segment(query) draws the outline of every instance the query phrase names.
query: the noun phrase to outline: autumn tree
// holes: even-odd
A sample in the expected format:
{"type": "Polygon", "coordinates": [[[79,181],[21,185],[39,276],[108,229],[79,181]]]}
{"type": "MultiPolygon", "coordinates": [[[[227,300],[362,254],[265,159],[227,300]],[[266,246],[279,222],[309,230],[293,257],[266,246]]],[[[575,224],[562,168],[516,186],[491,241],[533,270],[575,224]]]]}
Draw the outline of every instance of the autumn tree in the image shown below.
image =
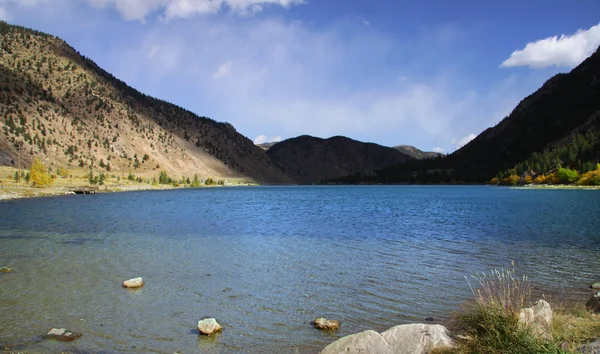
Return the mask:
{"type": "Polygon", "coordinates": [[[47,169],[44,165],[40,160],[36,158],[33,162],[30,171],[30,180],[33,184],[33,186],[41,188],[53,185],[53,180],[51,176],[47,171],[47,169]]]}

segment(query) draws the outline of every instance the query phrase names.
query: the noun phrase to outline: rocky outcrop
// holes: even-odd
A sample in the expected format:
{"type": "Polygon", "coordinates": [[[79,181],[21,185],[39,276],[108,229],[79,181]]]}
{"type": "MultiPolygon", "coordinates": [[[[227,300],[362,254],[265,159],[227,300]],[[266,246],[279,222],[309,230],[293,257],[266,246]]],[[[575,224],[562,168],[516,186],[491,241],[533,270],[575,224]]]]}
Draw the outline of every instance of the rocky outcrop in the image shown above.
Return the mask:
{"type": "Polygon", "coordinates": [[[138,278],[134,278],[124,281],[121,285],[125,288],[138,288],[143,287],[144,283],[142,278],[140,277],[136,277],[138,278]]]}
{"type": "Polygon", "coordinates": [[[222,326],[217,322],[215,318],[207,318],[198,322],[198,326],[197,326],[200,333],[200,334],[207,335],[211,335],[222,331],[222,326]]]}
{"type": "Polygon", "coordinates": [[[444,154],[436,152],[426,152],[419,149],[413,146],[407,145],[397,145],[399,146],[394,146],[393,148],[405,154],[410,156],[415,159],[423,159],[439,157],[444,155],[444,154]]]}
{"type": "Polygon", "coordinates": [[[577,352],[583,354],[600,354],[600,339],[582,346],[577,349],[577,352]]]}
{"type": "Polygon", "coordinates": [[[521,309],[519,317],[519,323],[529,327],[537,334],[543,336],[549,335],[553,318],[553,312],[549,303],[544,300],[539,300],[534,306],[521,309]]]}
{"type": "Polygon", "coordinates": [[[596,293],[598,294],[594,294],[586,304],[586,307],[587,309],[596,313],[600,313],[600,292],[596,293]]]}
{"type": "Polygon", "coordinates": [[[320,354],[348,353],[417,354],[426,354],[437,348],[454,346],[447,329],[441,325],[415,324],[403,325],[395,326],[380,334],[374,331],[370,330],[344,337],[326,347],[320,354]]]}
{"type": "Polygon", "coordinates": [[[340,322],[336,320],[331,320],[324,318],[318,318],[312,322],[312,325],[316,328],[322,330],[335,330],[339,329],[340,325],[340,322]]]}
{"type": "Polygon", "coordinates": [[[51,339],[55,339],[59,341],[72,341],[76,339],[81,337],[82,335],[81,333],[69,331],[63,328],[57,329],[59,328],[53,328],[46,334],[46,338],[51,339]]]}

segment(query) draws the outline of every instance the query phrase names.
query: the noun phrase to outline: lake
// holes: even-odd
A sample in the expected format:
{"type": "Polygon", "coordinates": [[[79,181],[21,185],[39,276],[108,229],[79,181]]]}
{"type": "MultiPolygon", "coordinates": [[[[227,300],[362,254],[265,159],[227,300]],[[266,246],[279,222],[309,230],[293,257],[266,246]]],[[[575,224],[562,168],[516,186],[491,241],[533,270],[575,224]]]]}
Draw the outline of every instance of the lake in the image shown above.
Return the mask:
{"type": "Polygon", "coordinates": [[[467,276],[515,264],[519,274],[526,274],[539,288],[581,294],[589,284],[600,279],[600,191],[566,190],[529,190],[475,186],[301,186],[295,187],[249,187],[190,189],[56,197],[0,202],[0,265],[13,267],[12,273],[0,273],[0,344],[13,344],[22,349],[41,352],[71,351],[113,353],[190,353],[267,352],[290,353],[316,352],[341,336],[368,329],[382,331],[394,325],[424,321],[425,317],[444,318],[471,297],[467,276]],[[84,333],[80,339],[67,343],[40,339],[52,326],[84,333]],[[212,337],[199,336],[195,327],[199,319],[214,316],[224,327],[222,334],[212,337]],[[310,322],[319,316],[341,320],[342,328],[336,333],[325,333],[312,328],[310,322]],[[142,276],[146,285],[139,290],[122,289],[122,280],[142,276]]]}

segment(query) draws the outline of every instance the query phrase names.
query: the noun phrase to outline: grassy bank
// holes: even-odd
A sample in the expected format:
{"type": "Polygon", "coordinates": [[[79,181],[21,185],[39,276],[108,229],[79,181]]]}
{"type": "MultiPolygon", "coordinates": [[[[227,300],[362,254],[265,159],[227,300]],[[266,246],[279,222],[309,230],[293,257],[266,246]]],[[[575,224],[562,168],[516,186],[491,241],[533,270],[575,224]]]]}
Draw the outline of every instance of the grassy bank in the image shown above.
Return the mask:
{"type": "Polygon", "coordinates": [[[449,326],[452,333],[457,335],[456,348],[438,349],[433,352],[439,354],[461,353],[468,354],[497,354],[578,353],[577,349],[588,342],[600,338],[600,315],[588,311],[583,304],[568,305],[551,303],[553,318],[542,331],[534,325],[524,325],[519,319],[521,309],[532,305],[532,287],[527,277],[517,277],[513,270],[503,270],[474,276],[469,282],[472,286],[473,300],[454,314],[449,326]]]}
{"type": "MultiPolygon", "coordinates": [[[[20,172],[16,168],[4,166],[0,166],[0,200],[61,195],[69,194],[70,189],[80,187],[91,186],[98,187],[99,192],[118,192],[142,190],[159,190],[179,188],[188,188],[192,187],[191,183],[178,184],[176,180],[175,183],[158,183],[159,175],[156,171],[141,172],[132,177],[128,173],[116,172],[106,174],[101,185],[89,183],[89,170],[85,169],[77,169],[70,171],[67,176],[54,175],[51,186],[47,186],[42,188],[34,188],[31,183],[21,178],[18,182],[14,176],[20,172]]],[[[241,178],[231,178],[218,181],[223,183],[218,183],[211,179],[201,180],[199,184],[193,187],[211,187],[223,185],[228,186],[241,186],[254,185],[254,182],[241,178]]],[[[28,170],[21,170],[24,175],[28,170]]]]}

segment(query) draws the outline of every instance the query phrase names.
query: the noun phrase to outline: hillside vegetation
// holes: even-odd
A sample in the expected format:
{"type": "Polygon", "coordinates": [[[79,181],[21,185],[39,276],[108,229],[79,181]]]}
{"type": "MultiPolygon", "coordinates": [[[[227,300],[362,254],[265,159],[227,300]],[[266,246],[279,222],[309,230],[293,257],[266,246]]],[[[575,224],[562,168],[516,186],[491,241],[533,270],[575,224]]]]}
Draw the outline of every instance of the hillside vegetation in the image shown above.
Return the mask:
{"type": "Polygon", "coordinates": [[[96,168],[100,171],[158,175],[159,170],[175,176],[199,174],[201,178],[244,178],[261,183],[285,183],[291,180],[271,162],[265,152],[239,133],[229,124],[202,117],[175,105],[140,93],[102,69],[91,60],[81,55],[61,39],[44,33],[0,22],[0,165],[29,168],[35,157],[40,157],[54,172],[60,168],[79,169],[96,168]]]}

